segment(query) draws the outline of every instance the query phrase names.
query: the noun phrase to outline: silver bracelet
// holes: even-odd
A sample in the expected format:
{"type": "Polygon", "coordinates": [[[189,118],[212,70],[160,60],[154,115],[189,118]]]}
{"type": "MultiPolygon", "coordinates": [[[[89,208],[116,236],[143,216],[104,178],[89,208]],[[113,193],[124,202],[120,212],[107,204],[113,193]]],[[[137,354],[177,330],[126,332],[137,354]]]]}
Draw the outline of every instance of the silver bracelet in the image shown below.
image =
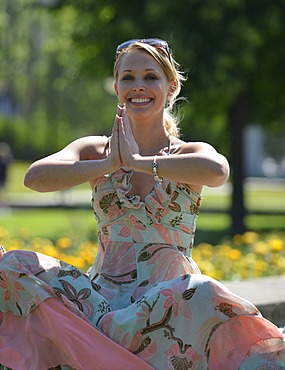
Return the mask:
{"type": "Polygon", "coordinates": [[[159,178],[158,171],[158,165],[156,161],[156,157],[158,156],[154,156],[153,162],[152,164],[152,168],[153,176],[155,180],[155,181],[162,182],[163,179],[160,176],[159,178]]]}

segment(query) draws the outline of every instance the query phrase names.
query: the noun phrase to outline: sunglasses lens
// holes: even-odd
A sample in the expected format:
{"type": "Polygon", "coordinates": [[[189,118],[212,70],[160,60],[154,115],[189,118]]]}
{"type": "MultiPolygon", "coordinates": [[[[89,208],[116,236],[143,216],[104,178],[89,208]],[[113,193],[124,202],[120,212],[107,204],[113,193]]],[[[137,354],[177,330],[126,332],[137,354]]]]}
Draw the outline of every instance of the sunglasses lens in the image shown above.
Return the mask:
{"type": "Polygon", "coordinates": [[[136,39],[131,39],[133,40],[129,40],[124,42],[118,46],[116,51],[118,52],[116,53],[120,53],[123,50],[130,46],[132,44],[140,40],[136,39]]]}
{"type": "Polygon", "coordinates": [[[163,49],[166,53],[169,59],[170,59],[170,50],[167,42],[163,40],[154,38],[150,38],[148,39],[134,39],[124,42],[117,47],[116,53],[116,57],[118,57],[118,56],[122,51],[123,50],[127,48],[134,43],[137,42],[145,43],[154,47],[163,49]]]}

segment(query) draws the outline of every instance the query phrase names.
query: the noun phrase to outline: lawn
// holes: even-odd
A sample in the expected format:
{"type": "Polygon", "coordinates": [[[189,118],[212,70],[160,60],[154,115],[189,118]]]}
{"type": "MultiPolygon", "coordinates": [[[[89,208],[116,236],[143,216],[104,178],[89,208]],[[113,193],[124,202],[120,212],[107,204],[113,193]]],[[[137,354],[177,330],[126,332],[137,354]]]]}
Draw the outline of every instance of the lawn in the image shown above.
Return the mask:
{"type": "MultiPolygon", "coordinates": [[[[96,234],[96,226],[91,209],[87,209],[89,201],[89,195],[86,191],[86,209],[73,209],[69,208],[53,209],[14,209],[4,208],[0,209],[0,225],[14,235],[19,232],[26,233],[32,237],[38,236],[48,238],[54,240],[61,235],[65,235],[88,234],[89,237],[96,234]]],[[[203,203],[200,216],[197,222],[197,227],[196,242],[207,241],[211,243],[218,243],[221,238],[228,235],[231,221],[229,216],[226,211],[229,207],[231,197],[230,184],[223,189],[206,189],[203,195],[203,203]],[[215,210],[219,210],[219,213],[214,213],[215,210]]],[[[285,183],[277,187],[265,187],[259,186],[255,189],[250,186],[246,187],[245,199],[247,207],[250,211],[285,211],[285,183]]],[[[19,199],[19,197],[31,196],[44,197],[44,195],[38,194],[24,187],[23,182],[24,175],[30,163],[16,161],[10,168],[8,181],[6,189],[8,198],[19,199]]],[[[247,228],[258,232],[277,231],[285,231],[285,215],[260,215],[250,214],[245,218],[247,228]]],[[[77,187],[80,190],[88,190],[88,185],[87,184],[77,187]]]]}
{"type": "Polygon", "coordinates": [[[55,240],[60,236],[81,233],[89,233],[93,232],[96,233],[96,226],[93,215],[91,210],[61,209],[46,209],[20,209],[19,210],[11,209],[0,210],[0,226],[6,229],[11,235],[26,234],[30,237],[42,237],[55,240]]]}

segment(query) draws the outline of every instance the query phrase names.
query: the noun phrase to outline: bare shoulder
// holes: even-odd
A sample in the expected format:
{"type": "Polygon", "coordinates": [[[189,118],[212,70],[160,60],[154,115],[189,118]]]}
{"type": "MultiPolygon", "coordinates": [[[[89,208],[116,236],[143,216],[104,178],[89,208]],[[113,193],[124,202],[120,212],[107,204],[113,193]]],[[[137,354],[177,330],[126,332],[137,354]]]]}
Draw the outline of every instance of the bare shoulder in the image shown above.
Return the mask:
{"type": "Polygon", "coordinates": [[[106,157],[106,147],[109,140],[107,136],[86,136],[75,140],[69,144],[63,149],[59,152],[61,156],[66,155],[70,156],[71,154],[79,160],[86,160],[101,159],[106,157]]]}
{"type": "Polygon", "coordinates": [[[173,153],[178,154],[196,153],[203,152],[216,152],[216,149],[211,145],[205,142],[186,142],[179,139],[175,139],[173,142],[173,153]]]}

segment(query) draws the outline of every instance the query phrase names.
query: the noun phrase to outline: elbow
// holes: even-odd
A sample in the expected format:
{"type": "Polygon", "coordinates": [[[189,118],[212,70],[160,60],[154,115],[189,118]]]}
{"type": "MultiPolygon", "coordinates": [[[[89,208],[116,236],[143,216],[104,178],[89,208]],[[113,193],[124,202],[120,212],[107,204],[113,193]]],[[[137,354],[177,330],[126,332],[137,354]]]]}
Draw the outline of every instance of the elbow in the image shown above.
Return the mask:
{"type": "Polygon", "coordinates": [[[27,172],[24,178],[24,186],[30,189],[32,189],[32,182],[31,177],[28,172],[27,172]]]}
{"type": "Polygon", "coordinates": [[[213,169],[212,173],[212,177],[210,183],[207,185],[210,187],[218,187],[223,185],[224,184],[225,184],[229,177],[230,171],[229,165],[226,159],[218,164],[217,162],[213,169]]]}
{"type": "Polygon", "coordinates": [[[24,186],[30,189],[35,190],[34,177],[30,168],[25,175],[24,180],[24,186]]]}
{"type": "Polygon", "coordinates": [[[24,186],[32,190],[40,192],[44,192],[45,190],[42,186],[40,180],[39,182],[39,177],[37,173],[37,169],[32,167],[30,167],[25,175],[24,180],[24,186]]]}

